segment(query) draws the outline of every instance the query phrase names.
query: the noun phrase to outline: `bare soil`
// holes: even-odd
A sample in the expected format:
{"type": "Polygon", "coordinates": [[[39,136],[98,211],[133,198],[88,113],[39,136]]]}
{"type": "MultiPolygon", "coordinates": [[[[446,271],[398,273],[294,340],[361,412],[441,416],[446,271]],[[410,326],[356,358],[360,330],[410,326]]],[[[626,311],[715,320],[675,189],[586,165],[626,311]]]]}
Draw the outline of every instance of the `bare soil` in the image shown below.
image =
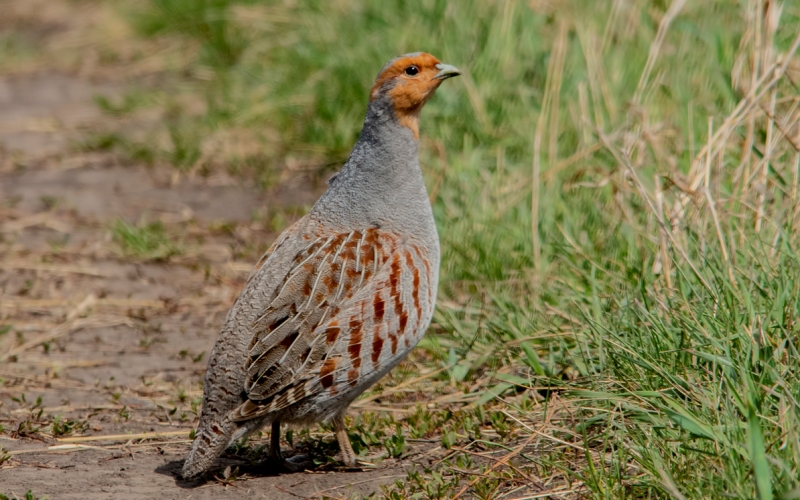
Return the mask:
{"type": "MultiPolygon", "coordinates": [[[[178,475],[194,424],[206,361],[222,321],[259,254],[276,235],[269,223],[252,215],[312,203],[320,189],[305,179],[288,178],[266,193],[236,179],[218,175],[207,178],[176,177],[174,169],[123,164],[112,153],[77,153],[72,146],[84,130],[105,119],[93,103],[93,95],[120,92],[119,84],[104,84],[61,73],[37,72],[0,79],[0,333],[0,447],[11,455],[0,466],[0,493],[22,495],[28,490],[51,499],[150,498],[280,498],[341,497],[378,491],[381,485],[403,477],[414,461],[426,464],[423,445],[412,445],[412,459],[376,461],[376,467],[357,471],[328,470],[278,475],[243,452],[222,458],[215,477],[184,483],[178,475]],[[181,241],[183,252],[167,261],[155,262],[124,255],[111,235],[111,223],[119,218],[131,221],[162,220],[171,236],[181,241]],[[239,466],[238,476],[226,481],[223,477],[225,465],[239,466]],[[56,437],[52,421],[71,424],[56,437]],[[69,441],[77,437],[97,440],[69,441]]],[[[333,443],[333,435],[314,428],[313,438],[333,443]]]]}

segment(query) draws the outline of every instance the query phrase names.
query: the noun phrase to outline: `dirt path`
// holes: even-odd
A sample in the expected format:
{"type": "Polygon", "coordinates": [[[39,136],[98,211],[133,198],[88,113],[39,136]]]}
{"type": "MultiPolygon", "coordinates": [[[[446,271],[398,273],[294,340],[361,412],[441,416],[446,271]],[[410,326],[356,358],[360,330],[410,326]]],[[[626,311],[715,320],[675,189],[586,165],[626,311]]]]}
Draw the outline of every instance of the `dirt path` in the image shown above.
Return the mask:
{"type": "MultiPolygon", "coordinates": [[[[269,223],[252,219],[252,214],[268,212],[284,204],[307,205],[318,193],[295,182],[278,186],[267,195],[230,178],[181,179],[176,183],[173,171],[119,164],[114,155],[76,153],[71,146],[84,129],[103,118],[92,102],[94,94],[118,92],[119,86],[95,84],[63,74],[39,73],[0,80],[0,313],[0,447],[10,454],[0,467],[0,493],[22,495],[28,490],[55,499],[146,498],[298,498],[368,494],[405,475],[412,462],[379,461],[375,469],[357,472],[331,471],[278,475],[248,462],[261,440],[220,463],[241,467],[237,480],[185,483],[177,477],[196,418],[206,360],[221,323],[259,253],[275,236],[269,223]],[[165,263],[123,256],[111,236],[111,223],[119,218],[134,222],[144,218],[162,221],[170,235],[181,242],[182,252],[165,263]],[[67,441],[72,437],[112,436],[131,435],[83,442],[67,441]]],[[[321,433],[310,437],[332,443],[334,436],[321,433]]]]}

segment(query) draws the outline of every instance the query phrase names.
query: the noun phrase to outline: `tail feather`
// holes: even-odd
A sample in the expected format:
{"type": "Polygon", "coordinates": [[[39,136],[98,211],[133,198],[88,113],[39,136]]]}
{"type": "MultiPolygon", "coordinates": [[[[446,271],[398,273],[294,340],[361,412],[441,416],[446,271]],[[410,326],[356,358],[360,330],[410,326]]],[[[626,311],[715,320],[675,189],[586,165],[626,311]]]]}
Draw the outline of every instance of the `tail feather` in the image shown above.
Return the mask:
{"type": "Polygon", "coordinates": [[[215,459],[223,453],[234,437],[239,426],[225,415],[221,422],[214,422],[207,426],[201,426],[202,430],[199,430],[192,444],[182,470],[182,476],[186,479],[195,477],[207,471],[212,465],[215,459]]]}

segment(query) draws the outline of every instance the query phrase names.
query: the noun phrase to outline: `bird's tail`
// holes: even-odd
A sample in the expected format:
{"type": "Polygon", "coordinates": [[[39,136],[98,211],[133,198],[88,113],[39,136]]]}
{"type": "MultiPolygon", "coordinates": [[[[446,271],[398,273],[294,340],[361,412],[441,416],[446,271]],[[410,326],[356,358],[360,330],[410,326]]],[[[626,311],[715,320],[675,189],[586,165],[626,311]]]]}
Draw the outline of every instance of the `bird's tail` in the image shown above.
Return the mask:
{"type": "Polygon", "coordinates": [[[188,479],[199,475],[208,470],[216,458],[223,453],[234,437],[239,426],[226,416],[219,422],[213,422],[208,425],[201,425],[193,442],[182,470],[183,478],[188,479]]]}

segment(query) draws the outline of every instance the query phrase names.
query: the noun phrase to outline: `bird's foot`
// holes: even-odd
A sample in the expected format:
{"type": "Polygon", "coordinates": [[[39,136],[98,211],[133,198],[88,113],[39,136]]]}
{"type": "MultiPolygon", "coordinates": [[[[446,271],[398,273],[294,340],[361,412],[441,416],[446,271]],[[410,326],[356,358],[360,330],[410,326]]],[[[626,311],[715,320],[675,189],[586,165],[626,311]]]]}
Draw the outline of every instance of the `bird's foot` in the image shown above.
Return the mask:
{"type": "Polygon", "coordinates": [[[306,454],[300,454],[284,459],[282,465],[285,468],[291,472],[301,472],[308,469],[312,469],[316,466],[310,455],[306,454]]]}
{"type": "Polygon", "coordinates": [[[263,463],[264,466],[275,471],[301,472],[307,469],[312,469],[315,465],[310,455],[304,454],[300,454],[286,458],[279,452],[277,453],[271,453],[263,463]]]}

